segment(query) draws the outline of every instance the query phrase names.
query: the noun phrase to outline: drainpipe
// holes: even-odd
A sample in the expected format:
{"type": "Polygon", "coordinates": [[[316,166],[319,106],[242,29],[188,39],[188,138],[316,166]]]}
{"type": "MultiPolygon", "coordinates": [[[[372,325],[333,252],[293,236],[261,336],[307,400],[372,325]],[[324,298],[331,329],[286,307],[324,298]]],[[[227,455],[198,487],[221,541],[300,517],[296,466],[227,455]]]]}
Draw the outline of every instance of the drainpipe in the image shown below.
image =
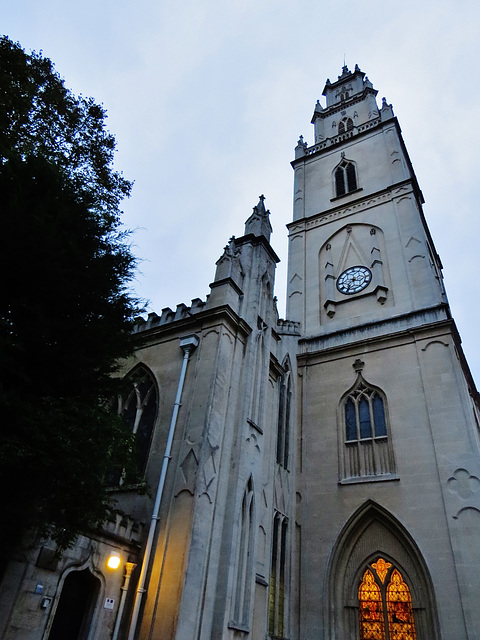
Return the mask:
{"type": "Polygon", "coordinates": [[[116,620],[114,631],[112,636],[112,640],[117,640],[124,608],[127,593],[131,576],[133,570],[137,565],[131,562],[127,562],[125,566],[124,584],[121,588],[122,593],[116,620]]]}
{"type": "Polygon", "coordinates": [[[170,460],[171,450],[185,378],[187,366],[190,354],[199,345],[199,340],[197,336],[193,335],[180,340],[180,346],[184,353],[183,361],[168,436],[166,447],[153,510],[151,518],[150,527],[139,578],[128,636],[128,640],[134,640],[142,598],[145,591],[145,583],[153,545],[153,541],[157,523],[159,519],[159,511],[161,503],[165,481],[168,464],[170,460]]]}

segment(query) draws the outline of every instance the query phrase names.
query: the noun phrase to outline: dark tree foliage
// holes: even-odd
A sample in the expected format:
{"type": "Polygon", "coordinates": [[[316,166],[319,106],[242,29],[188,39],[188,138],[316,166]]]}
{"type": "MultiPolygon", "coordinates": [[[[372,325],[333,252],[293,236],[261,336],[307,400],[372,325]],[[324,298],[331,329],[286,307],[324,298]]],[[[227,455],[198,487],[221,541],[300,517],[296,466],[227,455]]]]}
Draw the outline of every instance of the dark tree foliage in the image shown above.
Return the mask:
{"type": "Polygon", "coordinates": [[[109,469],[125,464],[132,440],[108,402],[117,391],[114,374],[118,360],[130,354],[133,317],[138,313],[137,302],[128,291],[135,263],[120,224],[120,201],[130,193],[131,184],[112,169],[115,141],[105,128],[105,111],[90,98],[75,97],[66,87],[49,60],[38,54],[28,54],[5,36],[0,41],[0,206],[3,240],[0,255],[1,288],[0,305],[0,475],[2,524],[0,538],[0,552],[10,550],[27,528],[52,535],[62,548],[71,543],[77,533],[104,519],[110,502],[106,479],[109,469]]]}

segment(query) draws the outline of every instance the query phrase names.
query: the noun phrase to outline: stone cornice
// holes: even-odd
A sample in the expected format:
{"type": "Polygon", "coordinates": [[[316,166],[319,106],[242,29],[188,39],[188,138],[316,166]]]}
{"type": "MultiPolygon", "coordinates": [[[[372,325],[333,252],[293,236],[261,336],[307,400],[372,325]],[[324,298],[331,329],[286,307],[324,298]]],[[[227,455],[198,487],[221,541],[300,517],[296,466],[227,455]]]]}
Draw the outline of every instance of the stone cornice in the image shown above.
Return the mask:
{"type": "Polygon", "coordinates": [[[367,343],[372,350],[374,343],[384,343],[395,339],[411,341],[419,332],[424,333],[441,328],[451,333],[453,324],[450,314],[449,306],[445,303],[428,308],[418,310],[381,320],[369,322],[355,326],[319,335],[301,338],[299,342],[299,353],[297,357],[300,367],[307,362],[312,363],[317,357],[321,359],[330,353],[348,352],[360,346],[364,349],[367,343]]]}
{"type": "Polygon", "coordinates": [[[316,143],[305,149],[305,154],[298,157],[291,161],[291,165],[294,169],[300,164],[308,159],[309,160],[326,151],[328,151],[357,139],[363,137],[396,121],[396,118],[391,118],[383,122],[379,117],[354,127],[353,129],[316,143]]]}
{"type": "MultiPolygon", "coordinates": [[[[315,111],[310,124],[314,124],[317,118],[325,118],[342,111],[363,101],[368,94],[377,95],[378,91],[367,86],[363,91],[340,103],[327,107],[321,111],[315,111]]],[[[330,87],[335,87],[336,84],[342,85],[342,82],[331,84],[330,87]]]]}
{"type": "Polygon", "coordinates": [[[466,379],[469,394],[480,411],[480,396],[463,351],[461,339],[455,323],[450,314],[449,306],[445,303],[434,307],[419,310],[380,321],[372,322],[324,335],[307,337],[299,339],[299,352],[297,356],[297,363],[299,368],[309,365],[316,364],[332,358],[354,357],[360,349],[363,354],[367,345],[370,352],[379,349],[384,349],[389,344],[395,346],[440,337],[451,338],[457,356],[466,379]]]}
{"type": "Polygon", "coordinates": [[[388,188],[362,198],[358,198],[341,207],[339,206],[333,207],[308,217],[286,224],[292,238],[296,233],[301,233],[307,230],[321,226],[330,222],[335,219],[350,216],[392,200],[402,197],[414,192],[414,188],[411,180],[405,180],[395,184],[388,188]]]}

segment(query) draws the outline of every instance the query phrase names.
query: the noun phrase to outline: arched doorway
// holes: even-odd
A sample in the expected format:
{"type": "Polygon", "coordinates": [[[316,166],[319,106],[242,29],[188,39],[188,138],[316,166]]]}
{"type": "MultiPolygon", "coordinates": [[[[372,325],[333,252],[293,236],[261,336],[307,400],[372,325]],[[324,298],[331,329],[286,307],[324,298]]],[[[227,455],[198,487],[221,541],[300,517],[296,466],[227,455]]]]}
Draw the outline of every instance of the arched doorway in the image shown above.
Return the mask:
{"type": "Polygon", "coordinates": [[[65,579],[48,640],[87,640],[95,606],[100,588],[100,581],[86,568],[82,571],[72,571],[65,579]]]}
{"type": "Polygon", "coordinates": [[[329,630],[327,636],[329,640],[346,637],[358,640],[391,640],[397,638],[412,640],[438,640],[438,624],[433,587],[425,562],[415,542],[399,521],[379,505],[368,500],[352,517],[340,533],[332,555],[329,570],[328,601],[326,614],[329,630]]]}

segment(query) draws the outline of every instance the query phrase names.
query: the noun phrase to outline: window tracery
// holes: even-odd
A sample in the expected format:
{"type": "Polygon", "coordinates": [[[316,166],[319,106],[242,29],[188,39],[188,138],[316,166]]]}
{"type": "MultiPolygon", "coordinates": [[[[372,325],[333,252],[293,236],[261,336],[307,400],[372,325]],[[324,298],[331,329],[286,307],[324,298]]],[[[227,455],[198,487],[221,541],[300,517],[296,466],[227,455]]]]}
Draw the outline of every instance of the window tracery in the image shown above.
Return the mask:
{"type": "Polygon", "coordinates": [[[388,432],[386,399],[382,391],[366,383],[359,370],[356,382],[352,388],[343,398],[341,404],[341,445],[343,449],[341,476],[342,480],[357,478],[380,478],[384,476],[390,476],[395,473],[393,451],[388,432]]]}
{"type": "Polygon", "coordinates": [[[354,126],[352,118],[346,117],[339,122],[338,129],[338,133],[341,134],[346,132],[344,131],[349,131],[353,130],[354,126]]]}
{"type": "Polygon", "coordinates": [[[344,159],[337,167],[334,172],[335,192],[337,197],[344,195],[357,190],[357,179],[355,166],[353,162],[344,159]]]}
{"type": "Polygon", "coordinates": [[[359,640],[413,640],[417,638],[414,619],[411,593],[409,588],[398,568],[380,557],[365,570],[358,591],[359,615],[359,640]]]}
{"type": "MultiPolygon", "coordinates": [[[[125,392],[118,397],[118,413],[123,419],[125,423],[135,437],[135,462],[136,470],[141,477],[145,473],[155,421],[158,409],[158,396],[156,384],[153,376],[147,368],[141,365],[125,376],[125,392]]],[[[110,482],[112,486],[125,484],[129,482],[128,474],[122,468],[110,471],[110,482]]]]}

